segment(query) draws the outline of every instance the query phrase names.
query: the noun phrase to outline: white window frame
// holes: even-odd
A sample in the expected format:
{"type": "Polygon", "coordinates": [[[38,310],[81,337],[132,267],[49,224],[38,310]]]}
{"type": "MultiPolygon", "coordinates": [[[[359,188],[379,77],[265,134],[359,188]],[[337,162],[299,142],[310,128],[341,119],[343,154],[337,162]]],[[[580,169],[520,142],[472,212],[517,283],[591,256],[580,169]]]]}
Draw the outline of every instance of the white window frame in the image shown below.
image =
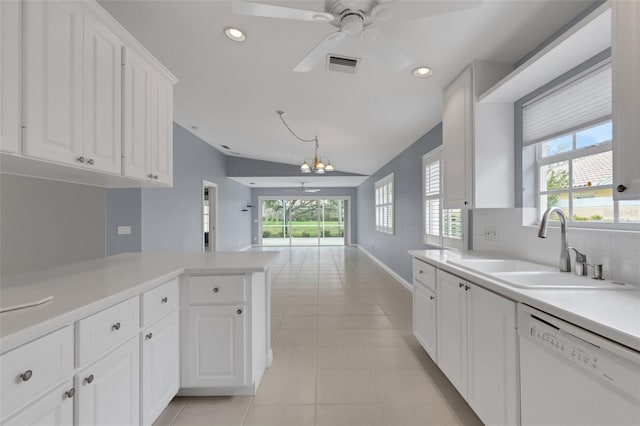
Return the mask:
{"type": "Polygon", "coordinates": [[[376,231],[391,235],[394,235],[395,211],[395,194],[394,173],[392,173],[375,182],[374,187],[374,219],[376,231]],[[387,202],[384,201],[384,196],[379,196],[378,191],[390,193],[390,198],[387,194],[387,202]],[[384,216],[385,210],[387,213],[387,220],[385,224],[384,216]]]}
{"type": "Polygon", "coordinates": [[[466,220],[465,210],[459,209],[449,209],[452,210],[460,210],[461,225],[461,238],[455,238],[445,237],[443,230],[444,224],[443,205],[443,182],[442,159],[442,146],[423,155],[422,160],[422,212],[423,244],[464,250],[465,238],[465,229],[464,224],[466,220]],[[437,195],[426,195],[426,166],[435,162],[440,162],[439,171],[439,191],[437,195]],[[426,226],[427,220],[426,200],[439,199],[439,212],[438,219],[439,223],[438,230],[438,234],[431,234],[426,226]]]}

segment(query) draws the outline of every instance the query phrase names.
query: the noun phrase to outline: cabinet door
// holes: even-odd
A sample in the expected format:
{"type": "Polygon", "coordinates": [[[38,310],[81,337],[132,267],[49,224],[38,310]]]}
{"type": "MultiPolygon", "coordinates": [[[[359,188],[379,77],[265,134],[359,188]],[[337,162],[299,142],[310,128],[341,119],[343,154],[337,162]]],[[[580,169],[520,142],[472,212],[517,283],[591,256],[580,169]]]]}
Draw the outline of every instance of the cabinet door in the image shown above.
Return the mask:
{"type": "Polygon", "coordinates": [[[142,425],[151,425],[178,392],[180,383],[180,363],[179,354],[180,350],[179,327],[179,314],[176,310],[147,329],[141,334],[142,356],[142,373],[141,377],[142,395],[142,425]]]}
{"type": "Polygon", "coordinates": [[[60,1],[24,1],[23,6],[24,42],[23,46],[24,66],[23,78],[24,90],[24,113],[23,154],[65,164],[81,165],[79,158],[82,154],[82,91],[83,7],[82,2],[60,1]]]}
{"type": "Polygon", "coordinates": [[[51,390],[32,404],[28,406],[22,411],[1,424],[8,426],[73,426],[73,411],[74,407],[73,400],[73,394],[70,398],[68,393],[73,387],[71,380],[63,384],[51,390]]]}
{"type": "Polygon", "coordinates": [[[614,196],[618,199],[636,199],[640,198],[640,146],[640,83],[640,52],[638,48],[640,37],[640,1],[612,1],[612,39],[613,117],[613,150],[614,196]]]}
{"type": "Polygon", "coordinates": [[[472,285],[467,293],[468,366],[468,392],[466,399],[485,424],[518,424],[520,416],[519,411],[516,327],[516,303],[476,286],[472,285]]]}
{"type": "Polygon", "coordinates": [[[123,83],[123,174],[128,177],[143,179],[151,179],[151,134],[151,90],[154,73],[150,65],[139,57],[135,52],[125,47],[124,52],[123,83]]]}
{"type": "Polygon", "coordinates": [[[467,208],[472,207],[473,145],[473,101],[472,68],[469,67],[444,90],[443,130],[443,208],[467,208]]]}
{"type": "Polygon", "coordinates": [[[414,280],[413,309],[413,331],[414,335],[432,359],[437,361],[436,346],[436,294],[416,280],[414,280]]]}
{"type": "Polygon", "coordinates": [[[122,89],[121,85],[122,67],[122,43],[107,27],[89,15],[85,13],[84,26],[84,115],[83,119],[84,127],[84,145],[83,154],[86,159],[88,167],[96,170],[114,173],[120,175],[122,162],[121,155],[122,144],[121,139],[122,135],[121,128],[122,106],[121,97],[122,89]]]}
{"type": "Polygon", "coordinates": [[[78,405],[76,423],[80,425],[139,425],[139,340],[136,336],[104,357],[91,366],[85,369],[76,377],[77,401],[78,405]]]}
{"type": "Polygon", "coordinates": [[[186,369],[182,385],[184,387],[240,386],[245,384],[246,365],[245,324],[245,313],[243,304],[234,306],[188,306],[187,339],[183,359],[186,369]]]}
{"type": "Polygon", "coordinates": [[[21,124],[21,98],[20,83],[21,65],[20,54],[21,14],[21,2],[17,0],[2,0],[0,4],[0,150],[11,153],[20,153],[21,124]]]}
{"type": "Polygon", "coordinates": [[[153,80],[152,80],[151,107],[152,111],[151,120],[151,143],[152,169],[154,176],[154,180],[161,183],[172,184],[173,174],[173,84],[158,74],[153,80]]]}
{"type": "Polygon", "coordinates": [[[437,304],[437,364],[462,395],[466,396],[467,376],[467,331],[466,308],[466,293],[465,289],[468,284],[461,279],[438,269],[437,274],[437,289],[438,293],[437,304]]]}

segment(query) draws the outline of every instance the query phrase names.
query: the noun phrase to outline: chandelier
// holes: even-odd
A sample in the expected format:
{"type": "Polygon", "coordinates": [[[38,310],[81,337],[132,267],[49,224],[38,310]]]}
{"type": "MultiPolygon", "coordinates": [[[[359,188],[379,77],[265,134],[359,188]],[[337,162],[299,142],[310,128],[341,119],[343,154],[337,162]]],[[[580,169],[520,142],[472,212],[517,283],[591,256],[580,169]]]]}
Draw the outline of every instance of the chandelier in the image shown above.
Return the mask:
{"type": "Polygon", "coordinates": [[[295,133],[286,122],[284,118],[287,112],[281,111],[276,111],[284,125],[295,138],[302,142],[308,143],[313,142],[315,145],[313,156],[306,156],[299,170],[303,173],[310,173],[312,171],[318,174],[323,174],[326,172],[331,172],[335,170],[333,166],[328,158],[327,159],[326,165],[318,153],[319,147],[319,142],[317,136],[311,139],[306,139],[302,138],[295,133]]]}

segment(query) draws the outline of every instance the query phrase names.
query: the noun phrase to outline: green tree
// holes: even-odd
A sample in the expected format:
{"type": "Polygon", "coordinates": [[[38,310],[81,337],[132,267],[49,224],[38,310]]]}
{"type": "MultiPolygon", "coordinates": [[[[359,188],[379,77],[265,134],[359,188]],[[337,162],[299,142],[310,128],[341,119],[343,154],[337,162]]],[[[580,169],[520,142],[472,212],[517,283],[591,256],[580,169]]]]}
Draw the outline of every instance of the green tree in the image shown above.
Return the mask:
{"type": "MultiPolygon", "coordinates": [[[[549,168],[547,172],[547,190],[555,190],[564,189],[568,188],[569,184],[569,175],[566,169],[553,168],[549,168]]],[[[547,207],[552,207],[558,204],[558,194],[550,194],[547,199],[547,207]]]]}

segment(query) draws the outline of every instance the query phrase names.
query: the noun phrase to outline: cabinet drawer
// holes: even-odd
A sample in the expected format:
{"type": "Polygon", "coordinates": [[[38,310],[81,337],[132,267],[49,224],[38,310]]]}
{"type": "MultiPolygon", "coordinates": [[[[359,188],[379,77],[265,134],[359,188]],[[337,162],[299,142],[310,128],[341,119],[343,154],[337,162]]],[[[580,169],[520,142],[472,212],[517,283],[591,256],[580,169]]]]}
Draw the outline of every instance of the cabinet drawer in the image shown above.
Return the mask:
{"type": "Polygon", "coordinates": [[[430,288],[431,290],[436,291],[436,268],[418,259],[414,258],[413,261],[413,278],[418,281],[430,288]]]}
{"type": "Polygon", "coordinates": [[[240,275],[236,276],[191,276],[189,279],[189,304],[220,304],[244,302],[246,298],[244,282],[244,276],[240,275]]]}
{"type": "Polygon", "coordinates": [[[73,326],[68,326],[64,328],[0,356],[1,380],[1,409],[2,417],[5,418],[35,400],[49,388],[67,377],[70,378],[73,372],[74,348],[73,326]]]}
{"type": "Polygon", "coordinates": [[[179,306],[179,295],[178,280],[176,279],[145,292],[142,296],[142,322],[145,327],[152,324],[174,310],[179,306]]]}
{"type": "Polygon", "coordinates": [[[136,296],[84,319],[78,322],[78,366],[82,366],[88,362],[109,351],[132,335],[138,332],[140,321],[139,298],[136,296]]]}

